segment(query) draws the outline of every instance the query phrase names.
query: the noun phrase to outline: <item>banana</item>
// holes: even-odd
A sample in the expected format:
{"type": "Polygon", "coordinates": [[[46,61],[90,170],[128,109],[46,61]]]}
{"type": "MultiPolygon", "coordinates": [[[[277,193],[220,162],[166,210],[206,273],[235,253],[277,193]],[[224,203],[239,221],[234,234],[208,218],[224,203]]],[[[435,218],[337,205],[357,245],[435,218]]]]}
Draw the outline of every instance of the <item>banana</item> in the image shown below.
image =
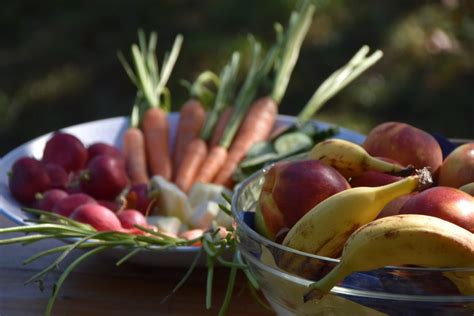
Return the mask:
{"type": "Polygon", "coordinates": [[[350,274],[357,271],[366,271],[380,268],[389,265],[413,265],[434,268],[474,268],[474,235],[467,230],[450,222],[431,216],[415,214],[404,214],[391,216],[379,219],[365,225],[352,234],[345,244],[340,262],[333,270],[320,280],[310,285],[309,290],[304,296],[305,301],[316,298],[320,298],[327,293],[340,281],[350,274]]]}
{"type": "Polygon", "coordinates": [[[330,139],[317,143],[309,153],[309,158],[319,160],[335,168],[346,178],[359,176],[366,171],[370,170],[400,175],[410,174],[413,170],[413,167],[403,167],[397,164],[392,163],[370,156],[363,147],[355,143],[340,139],[330,139]]]}
{"type": "MultiPolygon", "coordinates": [[[[346,240],[357,229],[375,219],[386,204],[397,197],[404,195],[432,183],[431,176],[427,169],[421,169],[415,175],[404,178],[398,181],[384,186],[374,187],[361,187],[344,190],[322,201],[307,213],[290,229],[283,242],[285,246],[308,253],[329,257],[337,257],[340,253],[346,240]]],[[[314,273],[314,269],[304,256],[293,255],[289,252],[284,252],[278,259],[279,266],[283,269],[306,277],[309,273],[314,273]]]]}

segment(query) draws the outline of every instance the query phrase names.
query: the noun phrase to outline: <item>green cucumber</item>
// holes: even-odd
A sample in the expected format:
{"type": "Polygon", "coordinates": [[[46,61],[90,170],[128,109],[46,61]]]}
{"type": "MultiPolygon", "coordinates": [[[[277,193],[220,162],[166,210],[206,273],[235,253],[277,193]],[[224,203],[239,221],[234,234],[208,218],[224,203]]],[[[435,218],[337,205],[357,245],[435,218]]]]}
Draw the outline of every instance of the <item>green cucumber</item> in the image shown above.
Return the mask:
{"type": "Polygon", "coordinates": [[[299,132],[291,132],[293,133],[288,133],[281,136],[274,141],[274,148],[277,153],[281,155],[285,155],[287,154],[294,153],[310,149],[314,144],[313,140],[307,134],[299,132]]]}
{"type": "Polygon", "coordinates": [[[270,142],[265,141],[261,141],[259,142],[258,142],[253,145],[252,146],[247,153],[246,158],[247,159],[253,158],[266,154],[275,152],[273,146],[270,142]]]}

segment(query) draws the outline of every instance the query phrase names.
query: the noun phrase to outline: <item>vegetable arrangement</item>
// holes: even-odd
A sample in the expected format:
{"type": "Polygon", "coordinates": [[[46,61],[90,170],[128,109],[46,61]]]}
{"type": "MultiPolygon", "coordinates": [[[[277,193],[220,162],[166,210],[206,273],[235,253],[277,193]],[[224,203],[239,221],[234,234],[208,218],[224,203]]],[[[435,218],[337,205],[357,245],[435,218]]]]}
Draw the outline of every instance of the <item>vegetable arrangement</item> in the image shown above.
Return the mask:
{"type": "MultiPolygon", "coordinates": [[[[243,270],[255,290],[259,287],[238,255],[229,263],[222,256],[225,251],[237,252],[228,199],[235,182],[264,165],[308,150],[317,142],[336,133],[334,129],[318,131],[308,121],[320,107],[381,57],[381,51],[367,57],[368,48],[364,47],[343,67],[330,76],[316,91],[299,116],[296,124],[279,131],[274,130],[279,105],[282,101],[315,9],[308,1],[302,1],[291,15],[286,31],[280,24],[275,24],[276,42],[264,53],[258,40],[250,36],[250,66],[240,87],[238,77],[241,53],[235,51],[218,76],[210,71],[203,71],[192,84],[185,82],[190,91],[190,98],[181,108],[174,145],[170,143],[170,128],[167,115],[171,108],[171,91],[166,87],[184,40],[182,36],[177,36],[170,52],[166,54],[159,68],[156,55],[157,34],[152,32],[148,40],[142,30],[138,34],[139,42],[131,47],[133,64],[129,64],[120,52],[119,59],[137,91],[130,118],[130,123],[123,135],[123,145],[121,150],[109,144],[97,143],[86,146],[75,136],[58,131],[47,141],[41,160],[25,156],[13,164],[9,184],[12,195],[26,207],[24,211],[35,216],[33,225],[1,229],[0,233],[23,232],[29,235],[2,240],[0,244],[37,241],[48,238],[75,238],[71,244],[44,251],[27,260],[27,263],[50,254],[61,253],[53,264],[31,279],[36,281],[53,269],[74,249],[91,249],[68,266],[54,287],[45,315],[50,315],[58,291],[68,274],[79,264],[90,256],[115,247],[123,247],[131,251],[116,264],[122,263],[140,251],[159,251],[182,246],[198,246],[200,254],[205,252],[209,269],[206,308],[211,307],[212,272],[216,262],[231,269],[228,291],[219,314],[224,315],[229,303],[237,270],[243,270]],[[272,92],[260,94],[264,83],[272,82],[272,92]]],[[[197,258],[190,270],[196,266],[197,258]]]]}

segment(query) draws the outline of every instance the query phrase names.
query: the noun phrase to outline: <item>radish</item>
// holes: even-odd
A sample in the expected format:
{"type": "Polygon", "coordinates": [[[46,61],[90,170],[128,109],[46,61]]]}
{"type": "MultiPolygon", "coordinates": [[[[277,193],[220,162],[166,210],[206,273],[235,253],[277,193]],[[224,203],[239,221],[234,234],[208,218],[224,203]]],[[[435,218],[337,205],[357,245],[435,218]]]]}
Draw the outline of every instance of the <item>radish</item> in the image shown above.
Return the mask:
{"type": "Polygon", "coordinates": [[[53,212],[67,217],[70,216],[73,211],[78,207],[84,204],[97,204],[96,200],[90,196],[86,194],[82,193],[74,193],[64,198],[59,201],[54,205],[52,210],[53,212]]]}
{"type": "Polygon", "coordinates": [[[37,193],[42,193],[50,188],[50,179],[44,164],[32,157],[22,157],[15,162],[12,167],[11,172],[9,175],[9,189],[15,199],[26,205],[30,205],[35,202],[37,193]]]}
{"type": "Polygon", "coordinates": [[[98,204],[107,208],[115,213],[120,209],[120,204],[114,201],[109,200],[105,200],[99,199],[101,200],[97,200],[97,202],[98,204]]]}
{"type": "Polygon", "coordinates": [[[48,141],[44,149],[42,161],[46,163],[52,163],[60,165],[64,168],[66,172],[81,170],[87,162],[87,150],[81,141],[73,135],[61,132],[55,132],[53,136],[48,141]]]}
{"type": "Polygon", "coordinates": [[[68,195],[69,194],[65,191],[60,189],[52,189],[45,191],[42,195],[41,193],[37,193],[36,197],[36,201],[33,207],[43,210],[48,211],[52,211],[55,204],[59,203],[59,201],[67,197],[68,195]]]}
{"type": "Polygon", "coordinates": [[[124,228],[134,228],[134,225],[139,225],[145,227],[149,226],[148,225],[147,221],[144,215],[140,212],[136,210],[132,209],[127,209],[121,211],[117,213],[117,216],[121,223],[124,228]]]}
{"type": "Polygon", "coordinates": [[[125,188],[128,183],[128,179],[125,168],[123,163],[116,159],[107,155],[103,154],[95,157],[88,162],[86,170],[81,174],[80,181],[80,185],[82,190],[97,199],[101,199],[112,200],[125,188]]]}
{"type": "Polygon", "coordinates": [[[68,184],[69,180],[69,176],[68,174],[63,167],[57,164],[56,164],[49,163],[45,165],[46,170],[50,179],[50,187],[52,188],[65,189],[68,184]]]}
{"type": "Polygon", "coordinates": [[[70,217],[75,220],[80,222],[85,223],[90,225],[99,231],[123,231],[123,228],[118,218],[115,213],[105,207],[98,204],[92,203],[88,203],[80,206],[74,210],[70,217]]]}
{"type": "Polygon", "coordinates": [[[99,142],[97,142],[92,144],[87,147],[88,157],[88,161],[92,160],[96,156],[104,154],[110,156],[119,160],[125,163],[124,157],[119,149],[111,145],[105,143],[99,142]]]}
{"type": "Polygon", "coordinates": [[[133,184],[127,194],[126,197],[127,208],[135,209],[139,211],[144,214],[146,214],[153,200],[149,196],[149,188],[148,183],[139,183],[137,184],[133,184]]]}

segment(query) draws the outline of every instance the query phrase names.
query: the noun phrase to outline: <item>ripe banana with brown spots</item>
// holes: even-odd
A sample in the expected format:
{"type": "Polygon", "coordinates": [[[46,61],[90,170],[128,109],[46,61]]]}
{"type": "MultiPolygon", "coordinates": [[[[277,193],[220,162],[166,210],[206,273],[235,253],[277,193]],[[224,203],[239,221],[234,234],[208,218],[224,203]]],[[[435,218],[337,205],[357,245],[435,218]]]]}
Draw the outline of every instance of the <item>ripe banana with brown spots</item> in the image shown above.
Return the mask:
{"type": "Polygon", "coordinates": [[[367,152],[363,147],[355,143],[341,139],[334,138],[336,139],[330,139],[320,142],[313,147],[309,154],[309,158],[319,160],[335,168],[346,178],[359,176],[368,170],[399,175],[408,175],[413,171],[413,167],[404,167],[397,164],[388,162],[371,156],[367,152]]]}
{"type": "MultiPolygon", "coordinates": [[[[436,217],[416,214],[406,214],[385,217],[366,224],[353,233],[344,246],[340,263],[330,272],[320,280],[310,285],[309,290],[305,295],[305,301],[321,297],[328,292],[340,281],[350,274],[357,271],[366,271],[381,268],[388,265],[413,265],[434,268],[474,268],[474,235],[462,227],[436,217]]],[[[473,292],[474,283],[469,290],[473,292]]],[[[470,292],[464,288],[463,292],[470,292]]]]}

